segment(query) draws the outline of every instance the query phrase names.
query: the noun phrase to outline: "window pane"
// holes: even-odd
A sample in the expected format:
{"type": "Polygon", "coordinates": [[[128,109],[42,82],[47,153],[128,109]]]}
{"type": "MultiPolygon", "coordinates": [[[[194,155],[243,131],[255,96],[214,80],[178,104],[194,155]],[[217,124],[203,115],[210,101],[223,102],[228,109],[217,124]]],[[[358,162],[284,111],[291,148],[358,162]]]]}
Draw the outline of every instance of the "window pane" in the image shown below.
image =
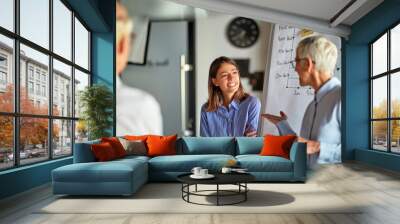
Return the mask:
{"type": "Polygon", "coordinates": [[[391,30],[391,69],[394,69],[400,67],[400,24],[391,30]]]}
{"type": "Polygon", "coordinates": [[[53,157],[59,157],[72,154],[72,121],[70,120],[54,120],[53,123],[53,157]]]}
{"type": "Polygon", "coordinates": [[[81,92],[85,89],[85,87],[89,86],[89,75],[80,71],[81,70],[75,69],[75,117],[80,117],[81,111],[81,109],[79,105],[80,101],[80,96],[81,92]]]}
{"type": "Polygon", "coordinates": [[[89,69],[89,40],[89,34],[85,27],[83,26],[77,18],[75,18],[75,63],[86,69],[89,69]]]}
{"type": "Polygon", "coordinates": [[[71,66],[65,64],[55,59],[53,61],[53,115],[67,117],[72,117],[72,83],[71,66]]]}
{"type": "Polygon", "coordinates": [[[373,149],[385,151],[387,151],[387,121],[373,121],[372,124],[372,128],[373,136],[372,134],[373,144],[373,149]]]}
{"type": "Polygon", "coordinates": [[[14,11],[13,0],[1,0],[0,3],[0,26],[7,29],[11,31],[14,31],[13,25],[14,11]]]}
{"type": "Polygon", "coordinates": [[[400,87],[399,89],[400,83],[400,72],[396,73],[391,75],[391,116],[394,117],[400,118],[400,87]]]}
{"type": "Polygon", "coordinates": [[[88,141],[88,129],[85,121],[81,120],[77,120],[79,121],[75,121],[75,143],[88,141]]]}
{"type": "Polygon", "coordinates": [[[34,0],[36,1],[28,0],[20,0],[20,31],[22,36],[31,41],[43,47],[48,49],[49,41],[49,0],[34,0]]]}
{"type": "Polygon", "coordinates": [[[373,49],[372,63],[373,69],[373,76],[387,71],[387,33],[380,38],[372,45],[373,49]]]}
{"type": "Polygon", "coordinates": [[[385,76],[373,80],[373,94],[372,92],[373,100],[373,113],[372,118],[387,118],[387,77],[385,76]]]}
{"type": "Polygon", "coordinates": [[[14,88],[13,57],[13,40],[2,35],[0,35],[0,112],[14,112],[14,88]]]}
{"type": "Polygon", "coordinates": [[[400,153],[400,120],[394,120],[392,121],[391,122],[391,142],[392,140],[391,147],[391,151],[393,152],[400,153]]]}
{"type": "Polygon", "coordinates": [[[20,80],[21,84],[20,91],[20,107],[21,113],[30,114],[34,114],[47,115],[48,113],[49,98],[48,89],[48,56],[21,44],[20,73],[20,80]]]}
{"type": "Polygon", "coordinates": [[[71,50],[72,42],[71,44],[72,32],[72,26],[71,22],[72,14],[70,10],[59,0],[53,0],[53,18],[54,16],[53,25],[53,51],[58,54],[70,60],[71,60],[71,50]]]}
{"type": "Polygon", "coordinates": [[[0,166],[0,170],[3,169],[7,168],[12,167],[14,163],[13,148],[13,118],[9,116],[0,116],[0,166]]]}
{"type": "Polygon", "coordinates": [[[21,117],[20,120],[20,164],[25,164],[37,162],[43,160],[49,159],[48,148],[48,119],[38,118],[21,117]]]}

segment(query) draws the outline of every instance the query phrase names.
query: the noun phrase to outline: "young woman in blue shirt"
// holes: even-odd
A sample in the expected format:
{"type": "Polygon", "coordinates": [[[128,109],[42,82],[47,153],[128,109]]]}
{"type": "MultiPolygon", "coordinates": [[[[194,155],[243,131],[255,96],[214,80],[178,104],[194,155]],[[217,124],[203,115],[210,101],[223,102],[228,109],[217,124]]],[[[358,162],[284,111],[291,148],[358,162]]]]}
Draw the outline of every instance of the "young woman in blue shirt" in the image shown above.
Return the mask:
{"type": "Polygon", "coordinates": [[[240,78],[240,73],[239,68],[235,61],[227,57],[222,56],[214,60],[211,64],[209,72],[208,87],[208,93],[209,97],[207,101],[201,108],[200,136],[211,137],[234,136],[246,136],[251,137],[256,136],[261,105],[259,99],[246,93],[245,94],[240,78]]]}

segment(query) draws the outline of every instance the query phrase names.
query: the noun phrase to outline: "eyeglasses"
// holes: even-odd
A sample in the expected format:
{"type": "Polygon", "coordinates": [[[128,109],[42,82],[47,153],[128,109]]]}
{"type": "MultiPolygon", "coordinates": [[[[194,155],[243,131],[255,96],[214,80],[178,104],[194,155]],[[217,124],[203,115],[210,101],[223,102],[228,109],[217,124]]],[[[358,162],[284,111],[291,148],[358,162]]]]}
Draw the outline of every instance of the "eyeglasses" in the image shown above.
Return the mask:
{"type": "MultiPolygon", "coordinates": [[[[296,59],[289,62],[294,70],[294,68],[295,68],[297,63],[298,63],[302,60],[307,60],[307,58],[294,58],[296,59]]],[[[315,64],[315,61],[313,61],[311,62],[315,64]]]]}

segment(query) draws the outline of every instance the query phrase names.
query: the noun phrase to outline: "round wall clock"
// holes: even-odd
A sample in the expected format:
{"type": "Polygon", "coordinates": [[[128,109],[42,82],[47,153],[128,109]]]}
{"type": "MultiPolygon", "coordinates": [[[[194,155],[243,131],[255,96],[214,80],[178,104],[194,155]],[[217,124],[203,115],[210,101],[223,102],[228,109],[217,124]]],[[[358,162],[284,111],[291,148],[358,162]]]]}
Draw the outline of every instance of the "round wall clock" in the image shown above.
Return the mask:
{"type": "Polygon", "coordinates": [[[240,17],[235,17],[229,24],[227,28],[227,32],[226,34],[228,39],[230,43],[237,47],[242,48],[246,48],[252,46],[257,40],[259,36],[259,28],[257,24],[254,20],[248,18],[240,17]]]}

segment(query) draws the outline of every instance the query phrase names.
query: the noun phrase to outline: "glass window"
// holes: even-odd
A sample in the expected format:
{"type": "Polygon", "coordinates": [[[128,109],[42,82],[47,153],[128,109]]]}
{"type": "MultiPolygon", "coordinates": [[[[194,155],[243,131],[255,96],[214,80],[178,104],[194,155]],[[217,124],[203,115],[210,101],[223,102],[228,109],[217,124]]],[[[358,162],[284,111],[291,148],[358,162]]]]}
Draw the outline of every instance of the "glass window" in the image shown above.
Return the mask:
{"type": "Polygon", "coordinates": [[[88,140],[88,130],[86,122],[83,120],[77,120],[79,121],[75,121],[75,142],[83,142],[88,140]]]}
{"type": "Polygon", "coordinates": [[[71,120],[67,120],[55,119],[57,120],[53,120],[53,140],[53,157],[57,157],[71,155],[72,153],[72,122],[71,120]]]}
{"type": "Polygon", "coordinates": [[[48,146],[48,119],[39,118],[21,117],[20,120],[20,149],[19,153],[21,162],[19,163],[24,164],[34,163],[40,161],[49,159],[48,146]]]}
{"type": "MultiPolygon", "coordinates": [[[[61,114],[60,107],[55,110],[53,108],[53,114],[55,115],[59,115],[71,117],[72,115],[72,106],[71,108],[72,102],[72,90],[70,89],[65,89],[64,87],[65,83],[72,83],[72,70],[71,66],[65,64],[55,59],[53,59],[53,68],[54,66],[53,72],[54,82],[53,86],[55,94],[53,95],[54,99],[53,98],[53,103],[59,103],[58,99],[59,95],[58,89],[59,90],[60,88],[60,94],[63,96],[67,96],[67,103],[66,107],[65,114],[61,114]]],[[[62,102],[64,101],[64,97],[61,97],[62,102]]]]}
{"type": "Polygon", "coordinates": [[[391,117],[394,118],[400,118],[400,87],[400,72],[398,72],[396,73],[391,75],[391,117]]]}
{"type": "Polygon", "coordinates": [[[7,61],[7,55],[2,53],[0,53],[0,67],[5,68],[6,70],[8,62],[7,63],[8,59],[7,61]]]}
{"type": "Polygon", "coordinates": [[[373,42],[372,50],[373,54],[372,56],[372,60],[373,76],[380,74],[387,71],[387,34],[386,34],[381,37],[374,43],[373,42]]]}
{"type": "Polygon", "coordinates": [[[13,144],[14,132],[13,117],[9,116],[1,116],[0,114],[0,122],[1,126],[0,131],[0,170],[3,169],[11,167],[14,165],[14,154],[13,150],[14,146],[13,144]]]}
{"type": "Polygon", "coordinates": [[[371,113],[371,145],[372,149],[394,153],[400,153],[400,89],[397,87],[400,86],[400,72],[397,70],[400,65],[399,52],[400,54],[400,25],[398,25],[388,31],[370,45],[371,61],[371,67],[372,67],[370,80],[371,82],[371,101],[372,108],[371,113]],[[390,46],[386,43],[390,41],[390,46]]]}
{"type": "Polygon", "coordinates": [[[89,70],[89,33],[79,20],[75,17],[75,63],[79,65],[84,68],[89,70]]]}
{"type": "Polygon", "coordinates": [[[392,120],[391,123],[391,151],[395,153],[400,153],[400,120],[392,120]]]}
{"type": "Polygon", "coordinates": [[[29,92],[28,90],[29,94],[33,94],[34,92],[34,86],[33,82],[29,81],[31,82],[28,82],[28,86],[29,92]]]}
{"type": "MultiPolygon", "coordinates": [[[[13,48],[14,50],[13,40],[4,36],[0,34],[0,77],[0,112],[14,112],[14,83],[12,82],[14,74],[13,71],[12,66],[8,66],[9,62],[6,58],[13,58],[13,48]]],[[[0,15],[2,10],[0,9],[0,15]]]]}
{"type": "Polygon", "coordinates": [[[71,61],[71,50],[72,44],[71,40],[72,38],[72,26],[71,22],[72,16],[72,12],[59,0],[53,0],[53,38],[54,38],[53,42],[54,52],[67,59],[71,61]]]}
{"type": "MultiPolygon", "coordinates": [[[[48,56],[33,49],[22,44],[21,45],[21,54],[25,55],[20,60],[21,71],[20,78],[21,82],[20,91],[20,105],[21,113],[27,114],[31,114],[48,115],[48,97],[42,97],[44,96],[48,96],[46,88],[44,95],[42,91],[40,83],[41,69],[44,73],[48,74],[48,56]],[[25,85],[26,75],[25,71],[27,61],[29,61],[30,65],[35,68],[37,77],[35,78],[37,79],[35,93],[34,95],[29,95],[29,90],[28,92],[25,85]],[[38,105],[32,105],[29,100],[34,99],[38,100],[40,98],[43,102],[38,105]]],[[[48,86],[47,82],[44,83],[48,86]]]]}
{"type": "Polygon", "coordinates": [[[22,36],[39,45],[47,49],[48,49],[49,45],[49,0],[34,0],[36,1],[28,0],[20,0],[20,31],[22,36]]]}
{"type": "Polygon", "coordinates": [[[1,0],[0,3],[0,26],[11,31],[14,31],[14,25],[13,21],[14,15],[14,0],[1,0]]]}
{"type": "Polygon", "coordinates": [[[373,104],[373,114],[372,118],[387,118],[387,77],[386,76],[373,80],[373,85],[372,89],[373,93],[373,100],[372,98],[373,104]]]}
{"type": "Polygon", "coordinates": [[[395,69],[400,67],[400,24],[391,30],[391,53],[391,69],[395,69]]]}
{"type": "MultiPolygon", "coordinates": [[[[51,157],[57,158],[71,155],[73,151],[73,144],[76,137],[87,140],[85,126],[80,126],[76,129],[73,99],[77,100],[76,104],[79,105],[79,96],[74,95],[80,93],[89,83],[90,71],[90,33],[77,17],[67,1],[61,0],[0,0],[0,112],[4,113],[0,115],[0,170],[2,170],[47,160],[51,157]],[[15,78],[19,81],[19,94],[15,94],[15,78]],[[19,19],[15,13],[15,2],[19,3],[19,19]],[[15,52],[14,42],[19,43],[19,50],[15,52]],[[14,69],[18,63],[19,74],[15,74],[14,69]],[[55,59],[53,55],[63,57],[61,61],[55,59]],[[74,136],[74,129],[82,132],[74,136]],[[19,121],[18,127],[13,127],[15,121],[19,121]],[[16,63],[14,52],[20,60],[16,63]],[[16,106],[20,109],[17,113],[13,110],[16,106]],[[71,75],[76,71],[76,79],[71,75]],[[50,115],[49,105],[53,107],[50,115]],[[18,132],[14,135],[13,131],[17,128],[18,132]],[[20,96],[18,100],[13,97],[16,95],[20,96]],[[50,89],[50,81],[52,81],[52,89],[50,89]],[[51,126],[52,133],[48,133],[51,126]],[[76,47],[71,46],[73,41],[76,47]],[[53,105],[49,104],[52,98],[53,105]],[[21,159],[16,161],[15,156],[21,159]],[[18,34],[13,31],[20,30],[18,34]],[[49,44],[53,43],[51,50],[49,44]],[[14,21],[20,22],[14,25],[14,21]],[[19,145],[13,145],[15,141],[19,145]],[[19,105],[14,105],[16,101],[19,105]]],[[[80,112],[78,106],[77,111],[78,117],[80,112]]]]}
{"type": "Polygon", "coordinates": [[[85,87],[89,86],[89,75],[80,71],[81,70],[75,69],[75,117],[80,117],[81,112],[80,103],[80,96],[81,92],[85,89],[85,87]]]}
{"type": "Polygon", "coordinates": [[[373,136],[372,134],[373,144],[373,149],[379,150],[382,151],[387,151],[388,147],[387,146],[388,139],[387,138],[387,121],[375,121],[373,122],[372,123],[372,130],[373,136]]]}
{"type": "Polygon", "coordinates": [[[29,73],[29,79],[33,80],[34,79],[34,75],[33,68],[32,66],[29,66],[28,75],[29,73]]]}

